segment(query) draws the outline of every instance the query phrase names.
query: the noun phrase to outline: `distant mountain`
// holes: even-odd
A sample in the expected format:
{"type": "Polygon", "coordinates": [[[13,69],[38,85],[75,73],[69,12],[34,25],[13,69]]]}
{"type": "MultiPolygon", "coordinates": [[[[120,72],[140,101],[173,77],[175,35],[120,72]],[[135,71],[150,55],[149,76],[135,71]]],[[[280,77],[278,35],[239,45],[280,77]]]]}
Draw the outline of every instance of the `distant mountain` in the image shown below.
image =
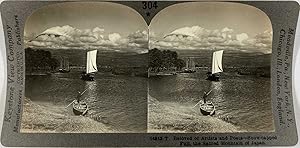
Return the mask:
{"type": "MultiPolygon", "coordinates": [[[[238,51],[228,50],[224,50],[223,57],[223,67],[270,67],[271,61],[271,54],[264,54],[257,52],[253,52],[249,53],[238,51]]],[[[193,57],[194,60],[196,65],[203,67],[211,66],[212,56],[213,51],[207,50],[200,50],[202,51],[196,50],[171,50],[177,52],[180,58],[184,59],[188,57],[193,57]]]]}
{"type": "MultiPolygon", "coordinates": [[[[149,58],[148,54],[138,54],[134,52],[126,52],[104,51],[98,51],[97,56],[97,65],[100,66],[125,67],[147,67],[148,65],[149,58]]],[[[270,67],[271,61],[271,54],[253,53],[249,53],[225,50],[223,56],[223,68],[230,67],[270,67]]],[[[86,62],[86,50],[58,49],[44,49],[42,50],[50,51],[53,57],[60,61],[61,57],[68,58],[71,66],[85,66],[86,62]]],[[[183,50],[171,50],[178,52],[179,58],[184,59],[188,57],[193,57],[196,65],[203,67],[210,67],[211,65],[212,51],[206,50],[201,51],[183,50]]]]}
{"type": "MultiPolygon", "coordinates": [[[[148,65],[148,54],[139,54],[132,52],[124,52],[104,51],[98,51],[97,54],[97,65],[100,66],[124,67],[144,67],[148,65]]],[[[86,62],[86,57],[87,51],[85,50],[73,49],[41,49],[43,50],[50,51],[53,57],[60,61],[61,57],[65,57],[69,60],[70,66],[85,66],[86,62]]]]}

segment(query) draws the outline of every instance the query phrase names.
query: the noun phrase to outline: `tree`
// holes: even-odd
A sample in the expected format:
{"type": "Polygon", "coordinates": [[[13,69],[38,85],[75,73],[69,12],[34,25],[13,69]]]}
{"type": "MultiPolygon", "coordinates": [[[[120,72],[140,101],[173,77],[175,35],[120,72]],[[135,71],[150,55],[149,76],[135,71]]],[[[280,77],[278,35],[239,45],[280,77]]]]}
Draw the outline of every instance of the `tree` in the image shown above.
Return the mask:
{"type": "Polygon", "coordinates": [[[185,66],[185,61],[181,59],[177,59],[176,62],[176,68],[180,70],[185,66]]]}
{"type": "Polygon", "coordinates": [[[35,50],[31,48],[26,48],[25,51],[25,62],[26,70],[27,72],[31,72],[37,70],[53,70],[57,68],[59,64],[59,63],[56,59],[52,58],[51,52],[43,50],[38,50],[40,49],[35,50]]]}
{"type": "Polygon", "coordinates": [[[177,52],[173,51],[167,50],[160,51],[160,50],[156,48],[149,50],[149,67],[153,69],[157,72],[160,70],[158,69],[165,69],[176,68],[174,67],[181,69],[183,66],[184,68],[184,62],[182,59],[178,59],[178,55],[177,52]]]}
{"type": "Polygon", "coordinates": [[[149,67],[152,68],[154,68],[157,72],[159,69],[162,65],[162,52],[156,48],[153,49],[149,51],[149,67]]]}
{"type": "Polygon", "coordinates": [[[162,53],[163,61],[162,66],[165,68],[170,68],[175,66],[177,57],[177,53],[169,50],[163,50],[162,53]]]}

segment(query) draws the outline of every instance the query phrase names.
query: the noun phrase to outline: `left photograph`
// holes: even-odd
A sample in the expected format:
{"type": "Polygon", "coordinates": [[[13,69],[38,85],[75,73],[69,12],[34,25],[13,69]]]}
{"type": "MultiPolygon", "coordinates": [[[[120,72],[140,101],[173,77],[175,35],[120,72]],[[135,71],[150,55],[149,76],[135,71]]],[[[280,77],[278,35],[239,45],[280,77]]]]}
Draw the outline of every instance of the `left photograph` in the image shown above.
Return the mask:
{"type": "Polygon", "coordinates": [[[147,103],[148,53],[148,28],[143,18],[133,9],[123,5],[107,2],[69,2],[46,6],[36,11],[27,19],[24,31],[25,53],[26,81],[21,128],[20,133],[147,133],[147,103]]]}

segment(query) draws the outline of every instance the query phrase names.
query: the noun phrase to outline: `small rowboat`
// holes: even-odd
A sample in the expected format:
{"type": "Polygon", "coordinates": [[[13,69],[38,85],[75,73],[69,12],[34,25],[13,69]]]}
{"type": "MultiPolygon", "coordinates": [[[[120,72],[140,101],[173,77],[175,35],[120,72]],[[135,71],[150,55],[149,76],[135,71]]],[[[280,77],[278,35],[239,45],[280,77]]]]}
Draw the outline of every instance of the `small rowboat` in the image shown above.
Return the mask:
{"type": "Polygon", "coordinates": [[[215,114],[215,107],[213,103],[211,102],[205,102],[207,103],[200,104],[200,111],[203,115],[207,116],[210,115],[211,116],[215,114]]]}
{"type": "Polygon", "coordinates": [[[88,109],[88,104],[87,106],[86,102],[82,101],[78,102],[77,101],[73,103],[73,113],[76,115],[85,115],[87,113],[88,109]]]}

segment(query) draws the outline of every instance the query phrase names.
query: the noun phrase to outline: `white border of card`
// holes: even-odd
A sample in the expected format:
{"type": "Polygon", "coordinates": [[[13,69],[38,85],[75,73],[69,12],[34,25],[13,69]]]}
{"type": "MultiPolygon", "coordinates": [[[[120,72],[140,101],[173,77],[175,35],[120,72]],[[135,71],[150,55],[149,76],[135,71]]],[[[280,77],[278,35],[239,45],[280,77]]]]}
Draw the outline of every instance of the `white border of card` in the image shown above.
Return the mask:
{"type": "MultiPolygon", "coordinates": [[[[226,147],[243,147],[264,146],[262,147],[278,146],[282,147],[287,146],[299,147],[298,137],[300,118],[300,83],[300,49],[299,20],[299,1],[234,1],[234,3],[244,4],[258,8],[268,16],[271,22],[273,31],[272,35],[271,72],[270,70],[271,88],[271,101],[275,130],[272,132],[239,132],[195,133],[189,132],[183,133],[175,132],[169,133],[147,132],[130,132],[74,133],[34,133],[20,132],[21,121],[25,95],[25,80],[19,83],[8,83],[9,79],[13,79],[17,81],[17,78],[10,77],[10,72],[15,71],[18,67],[22,69],[25,78],[25,73],[25,60],[20,63],[14,60],[9,59],[9,55],[15,56],[16,53],[25,57],[23,41],[18,45],[11,46],[10,40],[10,36],[13,36],[15,42],[24,40],[23,34],[25,21],[34,11],[42,7],[65,2],[81,2],[79,1],[18,1],[1,1],[0,55],[0,75],[0,101],[1,145],[11,147],[152,147],[156,146],[163,147],[203,147],[207,146],[226,147]],[[18,31],[9,32],[9,28],[16,27],[16,16],[19,24],[16,29],[22,30],[18,37],[18,31]],[[285,52],[280,52],[279,45],[283,43],[285,52]],[[283,30],[287,32],[286,38],[281,40],[283,30]],[[278,103],[284,103],[289,105],[284,105],[279,108],[278,103]],[[4,119],[10,114],[10,120],[4,119]],[[284,61],[283,65],[280,64],[282,59],[284,61]],[[290,79],[283,79],[286,77],[290,77],[290,79]],[[279,98],[285,98],[283,101],[279,98]],[[276,83],[280,80],[280,84],[276,83]]],[[[149,3],[145,1],[107,1],[109,2],[127,6],[131,8],[143,17],[144,21],[149,25],[154,16],[167,7],[179,3],[197,2],[202,3],[206,3],[203,1],[154,1],[158,7],[157,9],[142,8],[149,3]]],[[[79,94],[83,94],[87,91],[84,87],[79,94]]],[[[204,93],[209,95],[210,89],[204,93]]],[[[100,0],[94,3],[101,3],[100,0]]],[[[88,109],[82,113],[85,114],[88,109]]],[[[149,95],[144,96],[149,98],[149,95]]]]}

